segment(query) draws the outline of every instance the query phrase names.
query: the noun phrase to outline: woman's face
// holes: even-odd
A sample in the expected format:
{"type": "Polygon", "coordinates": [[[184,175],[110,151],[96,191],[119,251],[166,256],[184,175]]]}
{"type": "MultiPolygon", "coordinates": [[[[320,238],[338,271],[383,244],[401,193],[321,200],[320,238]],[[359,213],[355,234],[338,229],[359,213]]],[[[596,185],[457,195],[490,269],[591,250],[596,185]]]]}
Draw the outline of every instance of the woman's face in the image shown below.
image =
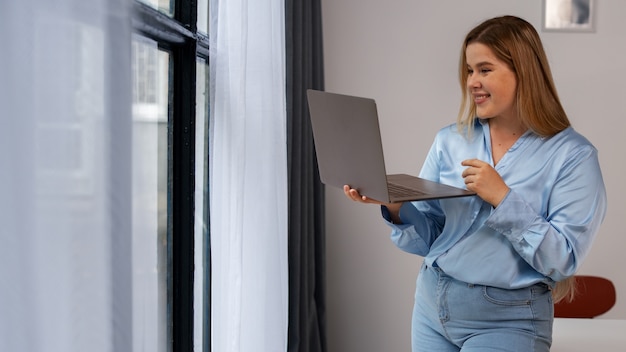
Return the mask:
{"type": "Polygon", "coordinates": [[[503,62],[496,57],[488,46],[480,43],[472,43],[467,46],[465,54],[468,67],[467,87],[476,107],[477,114],[479,118],[488,119],[494,118],[513,119],[517,118],[515,110],[516,92],[517,80],[514,72],[503,62]]]}

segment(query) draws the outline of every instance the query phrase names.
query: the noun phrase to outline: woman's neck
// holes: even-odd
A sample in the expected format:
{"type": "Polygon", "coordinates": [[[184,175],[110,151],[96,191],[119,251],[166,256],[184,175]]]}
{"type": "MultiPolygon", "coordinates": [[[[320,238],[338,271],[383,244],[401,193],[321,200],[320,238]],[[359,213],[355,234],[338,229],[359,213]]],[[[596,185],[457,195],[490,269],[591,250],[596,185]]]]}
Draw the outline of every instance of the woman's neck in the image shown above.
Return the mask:
{"type": "Polygon", "coordinates": [[[490,119],[489,122],[490,137],[491,141],[492,157],[494,164],[497,164],[506,153],[515,143],[521,135],[525,133],[527,129],[520,122],[504,123],[496,119],[490,119]]]}

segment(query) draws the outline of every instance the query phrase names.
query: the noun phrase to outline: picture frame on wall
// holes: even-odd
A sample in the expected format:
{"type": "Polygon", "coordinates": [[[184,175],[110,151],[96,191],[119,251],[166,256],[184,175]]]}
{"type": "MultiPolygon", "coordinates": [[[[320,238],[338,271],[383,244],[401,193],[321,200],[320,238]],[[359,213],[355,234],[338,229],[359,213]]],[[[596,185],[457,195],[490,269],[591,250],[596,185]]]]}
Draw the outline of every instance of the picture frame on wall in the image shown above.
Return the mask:
{"type": "Polygon", "coordinates": [[[595,32],[595,0],[543,0],[543,23],[542,28],[544,31],[565,32],[595,32]]]}

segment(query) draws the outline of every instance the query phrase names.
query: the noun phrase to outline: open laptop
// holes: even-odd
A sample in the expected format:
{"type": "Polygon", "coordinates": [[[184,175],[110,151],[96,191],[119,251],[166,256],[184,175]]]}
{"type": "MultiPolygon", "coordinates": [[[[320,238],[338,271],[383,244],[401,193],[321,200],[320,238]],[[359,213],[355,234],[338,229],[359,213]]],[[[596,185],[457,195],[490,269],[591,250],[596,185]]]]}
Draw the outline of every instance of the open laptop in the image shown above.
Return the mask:
{"type": "Polygon", "coordinates": [[[308,102],[321,181],[327,185],[341,188],[345,185],[349,185],[367,197],[388,203],[469,196],[475,195],[475,192],[442,184],[406,174],[387,175],[385,167],[376,103],[373,99],[338,94],[315,90],[307,90],[308,102]]]}

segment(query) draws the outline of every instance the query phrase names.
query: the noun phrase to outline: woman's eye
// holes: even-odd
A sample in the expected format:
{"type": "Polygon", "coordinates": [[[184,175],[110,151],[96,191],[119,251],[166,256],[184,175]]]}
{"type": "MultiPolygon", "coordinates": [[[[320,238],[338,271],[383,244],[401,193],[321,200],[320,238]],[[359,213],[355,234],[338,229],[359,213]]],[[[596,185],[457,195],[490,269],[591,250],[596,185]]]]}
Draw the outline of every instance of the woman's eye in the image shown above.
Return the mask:
{"type": "Polygon", "coordinates": [[[483,73],[487,73],[491,71],[490,69],[481,69],[480,72],[483,73]]]}

